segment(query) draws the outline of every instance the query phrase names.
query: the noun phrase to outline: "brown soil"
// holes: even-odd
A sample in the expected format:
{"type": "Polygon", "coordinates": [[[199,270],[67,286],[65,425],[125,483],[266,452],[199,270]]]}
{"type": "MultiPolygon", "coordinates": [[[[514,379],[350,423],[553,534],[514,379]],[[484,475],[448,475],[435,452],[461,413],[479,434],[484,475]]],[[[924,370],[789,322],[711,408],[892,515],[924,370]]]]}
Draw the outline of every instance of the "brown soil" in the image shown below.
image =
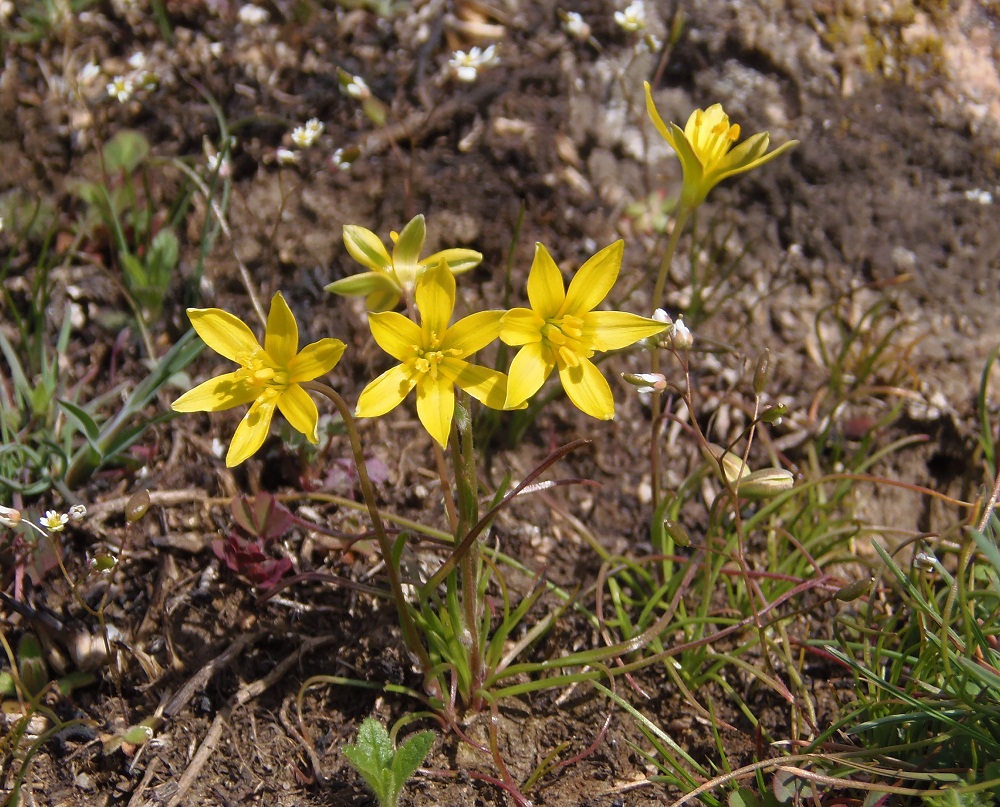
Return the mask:
{"type": "MultiPolygon", "coordinates": [[[[203,278],[196,275],[207,210],[197,195],[181,227],[182,262],[151,339],[162,352],[186,330],[185,306],[217,306],[254,319],[235,256],[243,260],[262,301],[281,289],[299,318],[303,343],[334,334],[350,346],[331,379],[349,402],[386,363],[368,341],[361,303],[331,298],[322,286],[357,269],[341,245],[341,225],[360,224],[385,237],[419,212],[428,216],[428,249],[466,245],[484,252],[483,265],[461,283],[461,310],[502,305],[506,261],[522,209],[524,221],[513,255],[513,293],[523,288],[535,241],[543,243],[566,271],[621,235],[627,251],[615,307],[647,314],[661,242],[629,207],[679,183],[678,163],[645,120],[640,82],[655,79],[662,117],[682,122],[692,108],[720,101],[746,134],[767,129],[773,143],[800,140],[790,155],[716,189],[697,222],[699,237],[726,235],[720,255],[737,261],[734,275],[717,281],[707,312],[689,320],[700,344],[736,345],[736,352],[693,359],[703,414],[727,412],[733,435],[742,427],[725,394],[765,347],[779,358],[768,392],[791,410],[773,438],[791,459],[828,413],[848,436],[859,420],[885,413],[869,400],[826,413],[820,343],[831,303],[851,326],[874,304],[884,306],[877,328],[898,324],[897,344],[908,346],[904,411],[882,438],[927,434],[929,439],[878,470],[885,474],[967,497],[981,480],[973,453],[979,375],[999,340],[996,212],[1000,86],[996,14],[970,2],[942,4],[862,2],[852,16],[841,2],[647,2],[651,30],[663,39],[680,10],[684,25],[675,46],[652,54],[614,24],[612,2],[583,0],[573,7],[590,23],[597,46],[567,36],[552,4],[514,0],[405,2],[391,19],[330,3],[268,3],[269,22],[257,27],[238,22],[238,3],[180,0],[164,4],[176,42],[168,47],[145,4],[99,3],[37,44],[6,41],[0,88],[0,215],[14,222],[24,199],[42,198],[69,240],[81,211],[70,180],[99,177],[98,146],[123,128],[142,132],[163,164],[149,193],[168,205],[184,177],[166,158],[204,166],[203,141],[218,143],[217,104],[235,137],[231,234],[210,245],[203,278]],[[447,77],[449,51],[483,43],[468,32],[472,20],[501,41],[501,63],[468,85],[447,77]],[[104,85],[140,49],[161,83],[122,105],[106,97],[104,85]],[[337,86],[337,67],[362,76],[389,111],[387,125],[377,128],[337,86]],[[280,168],[274,158],[291,128],[315,116],[327,130],[294,168],[280,168]],[[338,170],[329,157],[337,146],[361,149],[350,171],[338,170]],[[103,74],[77,94],[74,76],[92,58],[103,74]]],[[[107,470],[73,494],[92,515],[67,533],[66,562],[92,604],[108,591],[107,619],[127,637],[113,664],[59,707],[85,719],[86,731],[44,744],[27,771],[23,803],[42,805],[357,805],[373,803],[338,751],[370,713],[390,721],[419,706],[405,697],[331,685],[309,688],[298,713],[295,698],[310,675],[335,675],[418,686],[389,609],[347,589],[302,582],[263,605],[208,549],[230,524],[226,501],[238,492],[292,492],[348,451],[340,439],[308,469],[274,437],[257,457],[231,472],[212,453],[212,439],[230,434],[238,414],[185,416],[148,431],[130,468],[107,470]],[[137,751],[104,754],[97,740],[156,712],[164,718],[153,740],[137,751]],[[84,559],[98,541],[118,543],[128,534],[128,548],[112,580],[88,577],[84,559]],[[130,533],[124,524],[124,501],[142,488],[151,491],[155,507],[130,533]]],[[[646,777],[654,772],[636,748],[649,748],[633,720],[587,686],[504,702],[498,716],[499,747],[514,779],[521,782],[562,741],[561,760],[587,750],[611,712],[609,729],[592,754],[547,775],[527,794],[536,805],[661,805],[677,794],[646,777]]],[[[494,452],[487,484],[526,474],[555,445],[589,437],[554,473],[601,483],[552,493],[614,553],[648,553],[648,408],[615,382],[616,421],[600,424],[556,400],[517,446],[494,452]]],[[[71,376],[84,381],[84,400],[144,377],[144,345],[116,314],[127,309],[105,233],[97,232],[56,270],[49,312],[54,335],[68,306],[74,314],[71,376]]],[[[443,522],[429,440],[406,405],[362,431],[390,478],[381,490],[387,509],[437,525],[443,522]]],[[[592,585],[600,563],[540,498],[513,507],[496,527],[503,549],[567,588],[592,585]]],[[[409,805],[501,805],[510,798],[476,774],[499,776],[491,758],[444,734],[402,800],[409,805]]],[[[719,762],[715,736],[698,710],[654,667],[617,689],[700,761],[719,762]]],[[[322,569],[360,580],[377,559],[301,529],[282,547],[299,571],[322,569]]],[[[901,529],[934,530],[955,514],[882,489],[858,492],[859,515],[901,529]]],[[[720,731],[730,766],[752,763],[762,743],[723,692],[707,687],[698,698],[734,729],[720,731]]],[[[601,641],[584,623],[566,617],[533,653],[537,659],[601,641]]],[[[792,736],[790,709],[771,691],[745,695],[772,739],[792,736]]],[[[818,663],[809,669],[822,723],[831,721],[843,697],[841,674],[818,663]]],[[[32,240],[4,281],[14,305],[25,306],[41,244],[32,240]]],[[[35,603],[72,616],[79,612],[58,572],[36,582],[35,603]]],[[[691,237],[684,236],[667,298],[674,313],[689,305],[691,237]]],[[[349,510],[315,503],[299,514],[346,530],[362,526],[349,510]]],[[[217,372],[222,363],[206,351],[188,371],[199,380],[217,372]]],[[[834,611],[819,607],[802,635],[827,632],[834,611]]],[[[486,741],[488,713],[464,721],[468,735],[486,741]]],[[[26,629],[22,616],[3,611],[8,639],[26,629]]],[[[667,463],[690,463],[690,445],[674,445],[667,463]]],[[[616,358],[614,370],[644,370],[641,357],[616,358]]],[[[39,512],[67,501],[26,502],[39,512]]]]}

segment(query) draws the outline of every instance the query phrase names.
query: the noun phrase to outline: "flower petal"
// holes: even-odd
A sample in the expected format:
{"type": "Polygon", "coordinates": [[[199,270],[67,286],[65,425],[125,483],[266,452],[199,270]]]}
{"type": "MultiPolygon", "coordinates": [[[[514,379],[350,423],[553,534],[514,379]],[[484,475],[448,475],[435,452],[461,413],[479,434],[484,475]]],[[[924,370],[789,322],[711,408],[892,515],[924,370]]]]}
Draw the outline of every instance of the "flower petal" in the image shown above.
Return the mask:
{"type": "Polygon", "coordinates": [[[420,420],[430,435],[443,447],[447,446],[454,410],[455,399],[453,383],[445,374],[439,373],[435,379],[429,374],[423,375],[417,384],[417,413],[420,420]]]}
{"type": "Polygon", "coordinates": [[[460,248],[449,248],[432,254],[421,260],[420,265],[425,267],[436,265],[440,260],[445,259],[452,274],[461,274],[474,268],[482,262],[483,257],[482,253],[470,249],[460,248]]]}
{"type": "Polygon", "coordinates": [[[532,309],[543,319],[555,317],[560,310],[565,299],[565,286],[561,272],[544,245],[537,243],[527,282],[527,294],[532,309]]]}
{"type": "Polygon", "coordinates": [[[440,261],[436,266],[428,267],[417,280],[415,296],[416,305],[421,317],[421,331],[423,335],[421,342],[425,347],[431,347],[434,342],[443,338],[449,324],[453,311],[455,302],[456,282],[444,261],[440,261]]]}
{"type": "Polygon", "coordinates": [[[447,329],[441,344],[442,350],[453,349],[458,350],[457,358],[464,358],[474,353],[494,341],[500,334],[500,324],[505,312],[499,311],[483,311],[475,313],[463,318],[447,329]]]}
{"type": "Polygon", "coordinates": [[[278,292],[273,296],[268,316],[265,335],[264,350],[277,365],[282,368],[287,368],[298,351],[298,330],[296,321],[282,294],[278,292]]]}
{"type": "Polygon", "coordinates": [[[616,281],[620,270],[624,247],[624,241],[620,239],[604,248],[587,260],[573,278],[570,284],[560,313],[581,316],[591,311],[604,300],[616,281]]]}
{"type": "Polygon", "coordinates": [[[318,442],[318,410],[316,404],[305,390],[296,384],[292,384],[277,398],[277,406],[292,427],[304,435],[308,440],[314,444],[318,442]]]}
{"type": "Polygon", "coordinates": [[[208,347],[229,360],[239,362],[238,356],[250,354],[262,349],[249,327],[236,316],[217,308],[202,309],[188,308],[187,313],[192,326],[208,347]]]}
{"type": "Polygon", "coordinates": [[[274,410],[274,394],[259,396],[239,424],[234,434],[226,459],[227,467],[233,467],[240,464],[254,454],[261,446],[267,437],[274,410]]]}
{"type": "Polygon", "coordinates": [[[576,367],[560,366],[559,373],[563,386],[572,403],[585,413],[600,420],[608,420],[614,418],[614,403],[612,394],[607,381],[596,366],[588,359],[581,357],[576,367]]]}
{"type": "MultiPolygon", "coordinates": [[[[368,271],[342,278],[325,286],[325,290],[342,296],[365,295],[370,296],[380,293],[387,295],[394,295],[397,302],[401,293],[401,288],[393,276],[380,272],[368,271]]],[[[393,306],[386,306],[385,308],[376,310],[385,310],[393,306]]],[[[369,310],[373,310],[370,305],[369,310]]]]}
{"type": "Polygon", "coordinates": [[[668,326],[667,324],[626,312],[612,311],[592,312],[584,317],[584,339],[589,337],[591,346],[598,351],[617,350],[633,344],[645,338],[664,331],[668,326]]]}
{"type": "Polygon", "coordinates": [[[514,308],[504,314],[501,320],[500,338],[506,345],[517,346],[539,342],[543,339],[541,331],[546,321],[533,310],[524,308],[514,308]]]}
{"type": "Polygon", "coordinates": [[[338,339],[325,338],[307,346],[292,359],[288,366],[290,383],[294,384],[315,379],[331,371],[339,361],[345,350],[345,343],[338,339]]]}
{"type": "Polygon", "coordinates": [[[235,372],[209,379],[185,393],[172,403],[172,409],[179,412],[222,411],[251,402],[259,395],[260,390],[250,386],[244,382],[237,381],[235,372]]]}
{"type": "Polygon", "coordinates": [[[389,311],[369,314],[369,324],[373,337],[378,345],[391,356],[401,362],[414,357],[417,348],[422,344],[420,327],[400,313],[389,311]]]}
{"type": "Polygon", "coordinates": [[[374,312],[390,311],[396,307],[400,300],[401,296],[401,290],[397,290],[394,284],[393,289],[381,289],[371,292],[366,298],[365,305],[368,310],[374,312]]]}
{"type": "Polygon", "coordinates": [[[355,413],[355,417],[377,417],[385,414],[400,404],[417,383],[408,366],[400,364],[391,368],[369,383],[362,392],[359,398],[355,413]]]}
{"type": "Polygon", "coordinates": [[[517,408],[537,392],[554,369],[555,363],[551,349],[540,342],[525,344],[510,363],[504,408],[509,409],[517,408]]]}
{"type": "Polygon", "coordinates": [[[357,225],[343,225],[343,238],[346,248],[353,259],[372,271],[390,272],[392,267],[392,261],[386,249],[380,240],[372,231],[357,225]]]}
{"type": "Polygon", "coordinates": [[[411,287],[416,280],[420,263],[419,254],[423,247],[426,234],[425,220],[423,214],[418,214],[409,221],[400,234],[394,245],[392,255],[393,268],[400,283],[405,287],[411,287]]]}
{"type": "Polygon", "coordinates": [[[453,383],[487,406],[494,409],[504,409],[507,390],[507,376],[498,371],[459,360],[449,359],[442,363],[441,368],[451,379],[453,383]]]}
{"type": "Polygon", "coordinates": [[[722,171],[717,177],[713,177],[713,182],[718,182],[735,175],[758,167],[768,162],[798,144],[797,139],[784,143],[773,151],[736,167],[722,171]]]}
{"type": "Polygon", "coordinates": [[[647,112],[656,129],[667,142],[672,147],[677,151],[672,133],[667,127],[658,112],[656,108],[653,100],[650,86],[648,82],[644,82],[647,112]]]}

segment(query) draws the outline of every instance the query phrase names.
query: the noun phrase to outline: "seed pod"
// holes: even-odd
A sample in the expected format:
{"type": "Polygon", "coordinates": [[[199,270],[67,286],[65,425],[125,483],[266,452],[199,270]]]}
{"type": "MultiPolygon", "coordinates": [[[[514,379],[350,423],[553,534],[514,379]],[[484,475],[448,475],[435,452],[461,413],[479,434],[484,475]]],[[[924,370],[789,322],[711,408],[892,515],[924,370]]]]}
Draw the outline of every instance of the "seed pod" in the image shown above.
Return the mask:
{"type": "Polygon", "coordinates": [[[766,348],[758,358],[753,378],[753,388],[755,395],[760,396],[764,389],[771,370],[771,357],[770,350],[766,348]]]}
{"type": "Polygon", "coordinates": [[[678,523],[670,519],[664,519],[663,524],[664,529],[667,534],[672,540],[676,546],[687,547],[691,545],[691,541],[688,533],[684,527],[678,523]]]}
{"type": "Polygon", "coordinates": [[[834,595],[835,599],[846,602],[855,600],[867,593],[870,589],[872,584],[871,578],[866,579],[862,578],[840,588],[834,595]]]}
{"type": "Polygon", "coordinates": [[[151,503],[148,490],[142,490],[132,495],[127,502],[125,510],[127,521],[131,524],[141,519],[146,513],[151,503]]]}
{"type": "Polygon", "coordinates": [[[758,420],[762,422],[771,424],[776,423],[787,414],[789,408],[784,404],[780,403],[765,408],[758,416],[758,420]]]}

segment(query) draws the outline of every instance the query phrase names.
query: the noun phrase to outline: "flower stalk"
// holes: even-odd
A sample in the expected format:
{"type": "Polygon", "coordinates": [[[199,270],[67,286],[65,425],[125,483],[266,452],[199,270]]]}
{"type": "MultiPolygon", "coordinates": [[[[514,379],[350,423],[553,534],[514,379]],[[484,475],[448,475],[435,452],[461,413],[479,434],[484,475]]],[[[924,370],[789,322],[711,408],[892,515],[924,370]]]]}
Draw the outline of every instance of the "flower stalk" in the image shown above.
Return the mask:
{"type": "Polygon", "coordinates": [[[330,386],[322,382],[310,381],[302,384],[304,388],[324,396],[331,401],[341,415],[346,429],[358,475],[359,486],[370,516],[378,545],[384,560],[391,591],[398,614],[404,641],[411,654],[418,662],[431,695],[441,697],[434,680],[426,677],[432,666],[428,653],[422,641],[404,593],[398,569],[393,562],[392,544],[385,529],[378,507],[374,489],[367,471],[363,449],[352,412],[344,399],[330,386]]]}

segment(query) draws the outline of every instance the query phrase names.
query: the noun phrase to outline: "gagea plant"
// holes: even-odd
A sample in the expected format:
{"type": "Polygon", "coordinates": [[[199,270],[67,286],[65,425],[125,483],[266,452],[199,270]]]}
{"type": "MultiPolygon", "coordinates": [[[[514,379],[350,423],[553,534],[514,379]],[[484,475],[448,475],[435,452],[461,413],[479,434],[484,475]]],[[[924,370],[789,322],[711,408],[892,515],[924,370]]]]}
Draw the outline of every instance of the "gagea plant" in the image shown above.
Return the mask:
{"type": "MultiPolygon", "coordinates": [[[[655,357],[664,348],[676,356],[691,346],[692,333],[661,311],[654,318],[604,307],[620,273],[625,242],[618,240],[589,257],[568,280],[544,245],[537,243],[522,306],[455,315],[459,284],[483,259],[478,251],[454,248],[421,257],[426,234],[424,216],[418,215],[391,237],[391,252],[374,232],[356,224],[343,227],[345,248],[365,270],[327,285],[337,295],[364,295],[371,339],[389,358],[386,368],[364,386],[353,408],[325,379],[348,349],[340,338],[324,337],[300,350],[296,320],[280,291],[273,296],[262,342],[241,318],[220,309],[188,309],[191,325],[206,344],[237,367],[196,386],[173,402],[176,412],[219,411],[248,406],[233,435],[225,463],[231,467],[245,462],[262,447],[276,411],[310,442],[317,442],[319,413],[314,397],[333,406],[343,421],[371,531],[385,568],[386,596],[394,603],[407,653],[424,681],[421,691],[392,686],[423,701],[442,726],[460,732],[467,711],[494,710],[503,697],[616,676],[666,658],[658,639],[673,617],[655,606],[620,641],[536,663],[521,658],[573,600],[561,591],[563,605],[530,626],[526,619],[547,588],[543,581],[518,601],[504,579],[505,555],[490,540],[496,516],[518,496],[556,483],[536,484],[541,474],[583,441],[559,448],[514,486],[508,475],[497,490],[488,492],[478,476],[482,459],[475,445],[473,423],[479,407],[503,414],[564,392],[573,405],[598,423],[615,417],[615,400],[602,364],[615,352],[650,351],[654,373],[626,377],[657,395],[666,387],[655,357]],[[407,524],[390,531],[368,474],[356,418],[384,418],[413,399],[418,421],[429,436],[448,521],[444,525],[407,524]],[[433,539],[439,558],[428,565],[428,553],[414,554],[419,543],[433,539]],[[505,357],[512,351],[491,347],[498,341],[515,350],[508,366],[505,357]]],[[[729,152],[739,133],[717,106],[693,116],[686,130],[669,130],[655,117],[659,129],[678,151],[684,165],[684,190],[670,250],[685,219],[719,180],[764,163],[792,144],[768,154],[766,132],[729,152]]],[[[791,474],[780,469],[752,470],[730,446],[708,457],[733,496],[765,498],[791,487],[791,474]]],[[[392,745],[384,737],[363,753],[359,744],[350,753],[368,760],[365,776],[383,803],[393,803],[405,776],[393,774],[392,745]]],[[[527,803],[504,765],[493,726],[489,748],[501,774],[500,784],[521,804],[527,803]]],[[[550,757],[528,781],[555,764],[550,757]]],[[[367,722],[361,733],[374,736],[376,724],[367,722]]],[[[662,297],[663,272],[653,299],[662,297]]]]}

